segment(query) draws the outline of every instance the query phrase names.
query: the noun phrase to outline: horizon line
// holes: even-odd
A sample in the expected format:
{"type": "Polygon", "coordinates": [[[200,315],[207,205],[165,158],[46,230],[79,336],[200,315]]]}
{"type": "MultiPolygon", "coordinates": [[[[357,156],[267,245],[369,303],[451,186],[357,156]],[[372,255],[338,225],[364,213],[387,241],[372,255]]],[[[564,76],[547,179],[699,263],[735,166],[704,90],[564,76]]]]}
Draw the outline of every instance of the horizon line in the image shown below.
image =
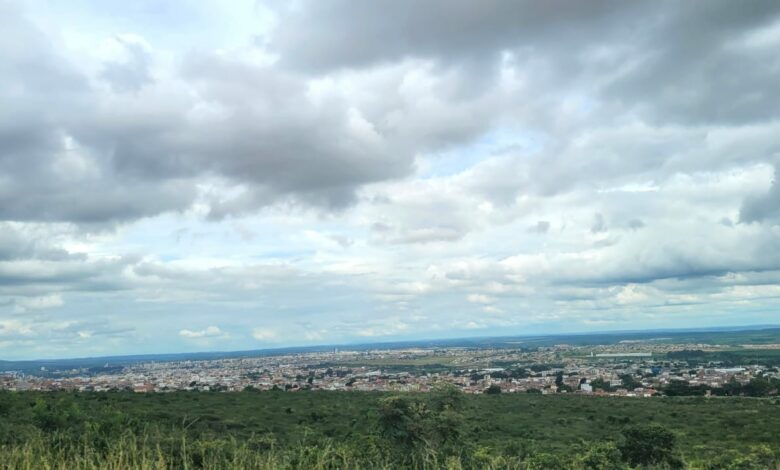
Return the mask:
{"type": "Polygon", "coordinates": [[[207,354],[233,354],[267,352],[281,352],[293,349],[318,349],[348,347],[359,347],[389,345],[401,343],[420,343],[438,341],[481,340],[508,338],[537,338],[567,336],[587,336],[603,334],[632,334],[657,332],[662,333],[709,332],[757,331],[771,329],[780,328],[780,324],[753,324],[751,325],[740,325],[697,327],[637,329],[621,330],[597,330],[580,332],[543,333],[473,336],[464,336],[437,338],[405,339],[371,342],[355,342],[303,345],[282,346],[266,348],[230,350],[202,350],[196,351],[148,353],[96,356],[86,356],[8,360],[0,359],[0,363],[25,363],[109,359],[127,359],[160,356],[181,356],[207,354]]]}

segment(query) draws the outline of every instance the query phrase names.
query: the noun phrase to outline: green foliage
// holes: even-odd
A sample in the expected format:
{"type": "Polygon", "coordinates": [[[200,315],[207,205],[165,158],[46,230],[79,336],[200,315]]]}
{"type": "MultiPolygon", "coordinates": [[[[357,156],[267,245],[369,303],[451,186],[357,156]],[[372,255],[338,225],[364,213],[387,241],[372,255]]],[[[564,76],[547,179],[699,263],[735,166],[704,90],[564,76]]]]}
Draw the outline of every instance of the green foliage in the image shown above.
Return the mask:
{"type": "Polygon", "coordinates": [[[380,400],[380,416],[379,423],[382,435],[398,445],[410,448],[425,443],[426,433],[422,424],[427,418],[429,410],[422,402],[409,396],[390,396],[380,400]]]}
{"type": "Polygon", "coordinates": [[[461,390],[454,385],[444,382],[434,385],[433,389],[428,396],[429,401],[434,409],[439,412],[449,410],[460,410],[464,403],[465,397],[461,390]]]}
{"type": "Polygon", "coordinates": [[[495,395],[500,394],[502,390],[500,386],[496,384],[492,384],[486,389],[485,389],[484,393],[490,395],[495,395]]]}
{"type": "Polygon", "coordinates": [[[778,385],[779,385],[776,380],[771,380],[764,377],[757,377],[750,380],[750,382],[743,387],[745,395],[753,397],[764,397],[777,393],[778,385]]]}
{"type": "Polygon", "coordinates": [[[624,440],[620,446],[620,451],[625,461],[632,465],[645,465],[664,466],[668,468],[683,468],[683,463],[676,451],[676,436],[670,431],[662,426],[656,424],[647,426],[629,428],[624,431],[624,440]]]}
{"type": "Polygon", "coordinates": [[[634,454],[660,456],[660,468],[678,467],[682,460],[695,469],[776,468],[780,458],[780,400],[733,397],[706,399],[702,397],[667,397],[656,399],[633,399],[571,395],[542,396],[537,394],[464,394],[456,386],[436,385],[431,393],[397,394],[325,391],[218,393],[179,392],[162,394],[106,393],[0,393],[0,403],[6,411],[0,422],[0,469],[7,468],[91,468],[237,468],[435,468],[492,469],[558,468],[575,470],[636,468],[641,459],[634,454]],[[624,427],[633,423],[657,423],[666,432],[647,440],[624,427]],[[650,450],[627,444],[633,440],[649,444],[650,450]],[[663,435],[673,430],[671,447],[663,435]]]}
{"type": "Polygon", "coordinates": [[[570,465],[565,457],[559,454],[545,453],[540,453],[530,457],[526,461],[526,470],[556,470],[570,467],[570,465]]]}
{"type": "Polygon", "coordinates": [[[50,433],[55,432],[77,432],[83,427],[83,416],[77,404],[69,397],[64,397],[54,402],[48,402],[41,399],[37,399],[32,409],[33,416],[32,421],[41,431],[50,433]]]}
{"type": "Polygon", "coordinates": [[[702,396],[706,394],[708,387],[704,385],[697,385],[693,386],[688,384],[688,382],[680,380],[671,380],[669,384],[662,391],[669,396],[702,396]]]}
{"type": "Polygon", "coordinates": [[[407,395],[391,396],[380,399],[379,425],[381,434],[405,452],[426,448],[447,454],[458,448],[463,436],[464,420],[460,410],[463,400],[461,392],[454,387],[445,386],[435,389],[428,397],[407,395]]]}
{"type": "Polygon", "coordinates": [[[778,453],[766,445],[759,445],[750,447],[749,451],[737,452],[731,451],[724,455],[719,457],[712,462],[705,463],[703,467],[708,470],[763,470],[778,467],[778,453]]]}
{"type": "Polygon", "coordinates": [[[0,418],[3,418],[7,416],[11,410],[11,404],[9,398],[9,392],[0,391],[0,418]]]}
{"type": "Polygon", "coordinates": [[[592,470],[622,470],[626,468],[621,450],[613,443],[611,442],[595,443],[585,450],[579,461],[584,468],[592,470]]]}
{"type": "Polygon", "coordinates": [[[636,388],[642,387],[642,383],[636,380],[632,375],[628,374],[619,375],[622,382],[622,386],[628,390],[632,390],[636,388]]]}
{"type": "Polygon", "coordinates": [[[560,388],[563,384],[563,372],[558,372],[556,375],[556,377],[555,382],[556,386],[560,388]]]}
{"type": "Polygon", "coordinates": [[[563,368],[565,364],[558,363],[555,363],[551,364],[533,364],[529,366],[528,366],[532,371],[536,372],[540,372],[554,369],[559,368],[563,368]]]}
{"type": "Polygon", "coordinates": [[[516,368],[509,371],[510,377],[511,378],[516,378],[520,379],[527,378],[530,376],[529,372],[524,368],[516,368]]]}
{"type": "Polygon", "coordinates": [[[599,376],[599,378],[592,380],[590,384],[592,386],[593,390],[597,390],[598,389],[606,391],[611,391],[612,389],[609,383],[608,383],[601,378],[599,376]]]}

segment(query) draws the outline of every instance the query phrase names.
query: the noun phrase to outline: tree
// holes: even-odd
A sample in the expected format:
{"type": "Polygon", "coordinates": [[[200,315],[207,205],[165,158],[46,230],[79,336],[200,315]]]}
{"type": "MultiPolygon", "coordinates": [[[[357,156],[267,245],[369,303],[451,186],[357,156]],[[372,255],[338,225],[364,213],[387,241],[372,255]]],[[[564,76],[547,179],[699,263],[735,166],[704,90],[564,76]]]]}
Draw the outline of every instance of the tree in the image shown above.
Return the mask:
{"type": "Polygon", "coordinates": [[[739,396],[742,392],[742,386],[740,382],[736,378],[732,376],[730,380],[726,384],[725,383],[721,389],[724,395],[731,396],[739,396]]]}
{"type": "Polygon", "coordinates": [[[555,384],[557,388],[561,388],[563,385],[563,372],[559,371],[556,375],[555,384]]]}
{"type": "Polygon", "coordinates": [[[446,453],[462,450],[462,432],[465,423],[460,408],[462,401],[462,393],[452,385],[443,385],[435,388],[432,394],[425,399],[418,396],[390,396],[380,400],[379,427],[382,435],[405,451],[424,448],[431,449],[446,453]]]}
{"type": "Polygon", "coordinates": [[[564,456],[559,454],[545,453],[539,453],[531,456],[525,461],[526,469],[529,470],[543,470],[569,468],[569,463],[564,456]]]}
{"type": "Polygon", "coordinates": [[[767,378],[762,376],[751,379],[749,383],[743,387],[745,394],[752,397],[760,397],[767,396],[771,393],[772,386],[767,378]]]}
{"type": "Polygon", "coordinates": [[[610,391],[611,390],[611,386],[600,377],[591,381],[591,385],[594,390],[599,389],[606,391],[610,391]]]}
{"type": "Polygon", "coordinates": [[[529,377],[529,375],[528,371],[524,368],[517,368],[511,371],[510,370],[510,375],[514,378],[520,378],[520,379],[529,377]]]}
{"type": "Polygon", "coordinates": [[[631,374],[621,374],[620,377],[623,387],[629,390],[632,390],[636,388],[642,387],[642,384],[636,380],[634,378],[631,374]]]}
{"type": "Polygon", "coordinates": [[[459,410],[463,403],[464,397],[462,392],[457,386],[445,382],[441,382],[434,385],[433,389],[430,394],[430,401],[433,409],[438,412],[450,410],[459,410]]]}
{"type": "Polygon", "coordinates": [[[80,429],[83,422],[83,416],[77,404],[68,398],[62,398],[53,403],[40,398],[36,400],[32,409],[33,417],[33,423],[40,429],[45,432],[49,433],[57,431],[74,430],[80,429]]]}
{"type": "Polygon", "coordinates": [[[392,396],[380,399],[380,413],[379,422],[381,431],[384,436],[394,442],[405,447],[412,447],[425,441],[422,423],[428,413],[427,409],[418,401],[408,396],[392,396]]]}
{"type": "Polygon", "coordinates": [[[692,386],[687,382],[683,380],[672,380],[663,390],[666,395],[671,396],[701,396],[705,395],[708,388],[707,386],[703,384],[692,386]]]}
{"type": "Polygon", "coordinates": [[[580,460],[582,467],[591,470],[621,470],[626,468],[622,461],[622,455],[620,450],[613,442],[600,442],[593,445],[586,449],[580,460]]]}
{"type": "Polygon", "coordinates": [[[564,375],[562,371],[559,371],[556,375],[555,384],[558,392],[572,392],[573,390],[572,388],[564,383],[563,377],[564,375]]]}
{"type": "Polygon", "coordinates": [[[624,441],[620,444],[619,448],[624,460],[633,466],[646,465],[664,466],[675,469],[684,467],[683,463],[676,451],[676,436],[670,431],[661,425],[653,425],[628,428],[624,432],[624,441]]]}
{"type": "Polygon", "coordinates": [[[502,390],[500,386],[496,384],[492,384],[486,389],[485,389],[484,393],[487,394],[491,395],[500,394],[502,390]]]}
{"type": "Polygon", "coordinates": [[[0,391],[0,417],[4,417],[5,416],[10,412],[11,408],[11,403],[8,401],[6,401],[7,396],[8,396],[6,392],[0,391]]]}
{"type": "Polygon", "coordinates": [[[726,454],[718,457],[713,463],[712,468],[720,468],[728,470],[763,470],[775,467],[779,455],[770,447],[765,444],[759,445],[751,446],[749,451],[742,449],[738,451],[732,449],[726,454]]]}

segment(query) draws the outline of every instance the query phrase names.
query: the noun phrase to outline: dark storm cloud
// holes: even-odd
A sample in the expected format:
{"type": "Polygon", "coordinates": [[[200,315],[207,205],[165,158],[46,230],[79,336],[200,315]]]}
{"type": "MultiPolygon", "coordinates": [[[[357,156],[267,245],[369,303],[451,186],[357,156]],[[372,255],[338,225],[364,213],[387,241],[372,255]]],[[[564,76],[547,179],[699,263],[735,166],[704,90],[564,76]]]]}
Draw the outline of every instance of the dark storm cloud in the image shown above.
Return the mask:
{"type": "Polygon", "coordinates": [[[0,219],[26,221],[68,221],[80,223],[100,223],[134,219],[188,206],[194,196],[192,189],[179,182],[172,181],[156,184],[126,176],[112,166],[111,156],[98,149],[82,148],[72,137],[80,128],[97,126],[95,110],[99,108],[99,102],[86,77],[59,55],[48,38],[38,31],[13,7],[2,2],[0,6],[0,96],[0,180],[0,219]]]}
{"type": "Polygon", "coordinates": [[[477,61],[485,57],[496,59],[502,51],[543,45],[554,46],[558,44],[585,40],[589,43],[618,29],[628,31],[632,24],[623,22],[639,12],[647,13],[647,6],[634,6],[626,2],[608,1],[590,1],[545,2],[500,0],[477,2],[466,0],[437,0],[425,2],[385,0],[377,2],[353,2],[348,0],[322,1],[309,0],[281,13],[281,22],[270,41],[270,47],[281,52],[282,62],[301,69],[319,71],[348,67],[361,67],[413,57],[434,59],[443,63],[477,61]]]}
{"type": "Polygon", "coordinates": [[[280,13],[282,20],[269,45],[281,53],[281,64],[316,73],[335,69],[363,67],[413,57],[430,59],[446,66],[461,66],[479,88],[492,73],[502,51],[513,52],[521,63],[525,62],[560,87],[578,80],[592,81],[593,90],[624,108],[637,109],[657,122],[748,122],[773,118],[780,103],[780,96],[773,91],[780,78],[776,46],[750,43],[748,35],[777,21],[780,7],[777,2],[758,0],[743,2],[719,1],[662,2],[581,1],[549,2],[498,0],[479,2],[464,0],[352,2],[347,0],[323,1],[308,0],[280,13]]]}
{"type": "Polygon", "coordinates": [[[360,128],[361,118],[350,110],[347,104],[337,100],[316,106],[305,98],[306,85],[295,78],[283,75],[268,67],[253,66],[212,56],[194,58],[186,66],[185,75],[199,90],[203,98],[222,107],[230,117],[206,124],[201,128],[193,128],[182,145],[199,166],[235,180],[257,185],[261,206],[263,198],[291,196],[308,204],[330,207],[342,207],[352,202],[355,189],[363,184],[401,176],[411,172],[412,156],[409,151],[368,128],[360,128]]]}
{"type": "Polygon", "coordinates": [[[0,223],[0,262],[13,260],[26,259],[34,259],[54,261],[73,259],[84,259],[83,255],[79,254],[72,254],[61,248],[51,246],[44,240],[29,233],[25,233],[6,223],[0,223]]]}
{"type": "Polygon", "coordinates": [[[696,1],[672,4],[675,14],[670,14],[641,44],[647,57],[631,71],[606,89],[613,96],[640,107],[657,122],[710,123],[724,123],[735,124],[776,118],[780,97],[775,91],[780,75],[779,60],[776,53],[776,45],[763,45],[750,40],[750,35],[777,22],[780,14],[780,3],[769,1],[732,2],[728,1],[696,1]]]}
{"type": "Polygon", "coordinates": [[[58,290],[95,291],[116,290],[122,288],[121,273],[123,269],[131,264],[129,259],[122,259],[106,261],[88,261],[76,258],[69,260],[47,260],[43,261],[29,260],[21,260],[17,262],[0,262],[0,292],[6,295],[20,292],[16,288],[20,287],[29,288],[34,291],[36,287],[43,287],[47,290],[58,290]]]}
{"type": "Polygon", "coordinates": [[[356,189],[363,184],[406,175],[413,169],[411,149],[385,140],[349,104],[336,99],[316,104],[307,99],[305,82],[267,67],[250,65],[238,60],[200,53],[185,61],[180,78],[190,84],[198,96],[172,97],[150,90],[149,53],[138,43],[123,41],[129,60],[106,64],[100,76],[117,92],[133,92],[130,97],[109,96],[97,89],[75,66],[59,56],[51,41],[15,10],[5,6],[0,23],[0,108],[11,111],[0,116],[0,220],[65,221],[92,224],[120,222],[188,208],[197,197],[196,184],[206,178],[220,178],[229,186],[244,185],[242,194],[209,198],[213,217],[247,211],[283,200],[327,209],[342,208],[354,202],[356,189]],[[202,106],[217,108],[214,115],[191,117],[202,106]]]}
{"type": "Polygon", "coordinates": [[[54,292],[99,292],[114,291],[126,289],[128,285],[123,273],[125,269],[138,261],[135,256],[92,257],[82,252],[73,252],[62,246],[61,240],[73,234],[76,230],[63,230],[63,224],[0,222],[0,299],[4,296],[47,296],[54,292]]]}
{"type": "MultiPolygon", "coordinates": [[[[111,224],[189,208],[199,198],[208,205],[211,217],[218,218],[282,202],[335,210],[351,205],[362,185],[411,175],[416,154],[454,147],[478,138],[502,119],[517,119],[550,136],[542,158],[486,173],[484,184],[497,201],[510,205],[521,190],[547,195],[595,181],[618,182],[639,174],[652,178],[659,171],[710,169],[731,161],[760,161],[778,145],[772,137],[753,147],[751,155],[685,152],[707,140],[707,130],[640,128],[633,134],[619,127],[613,136],[603,130],[590,140],[571,142],[565,126],[560,129],[552,97],[570,89],[597,97],[605,107],[592,124],[608,126],[615,116],[639,115],[650,124],[752,123],[776,119],[780,96],[772,88],[780,79],[775,50],[753,37],[777,19],[780,4],[774,2],[541,2],[441,0],[425,1],[338,2],[303,1],[291,10],[278,6],[278,27],[268,35],[267,47],[280,56],[278,64],[256,65],[237,55],[197,52],[181,58],[178,79],[186,90],[174,97],[151,78],[152,53],[143,42],[117,37],[125,49],[126,59],[105,64],[93,79],[59,53],[53,40],[39,31],[14,7],[0,5],[0,108],[12,111],[0,115],[0,219],[111,224]],[[340,78],[347,70],[388,75],[352,84],[355,89],[312,100],[309,78],[340,78]],[[514,68],[527,72],[525,98],[492,92],[505,53],[511,53],[514,68]],[[410,78],[391,69],[420,58],[436,64],[426,72],[434,84],[409,98],[400,95],[410,78]],[[203,192],[201,182],[215,180],[235,192],[203,192]],[[369,100],[357,101],[353,95],[371,95],[369,100]]],[[[761,202],[746,202],[743,220],[758,219],[751,208],[761,202]]]]}
{"type": "Polygon", "coordinates": [[[539,221],[534,225],[527,230],[531,233],[544,234],[548,232],[550,227],[550,221],[539,221]]]}
{"type": "Polygon", "coordinates": [[[634,251],[628,256],[617,247],[610,257],[608,262],[589,272],[581,272],[571,276],[564,272],[557,275],[556,282],[571,282],[582,285],[621,285],[627,283],[648,283],[666,279],[676,279],[681,280],[719,277],[735,273],[752,274],[777,271],[780,267],[780,240],[770,234],[755,236],[741,248],[731,253],[724,253],[715,246],[684,240],[679,241],[677,245],[659,243],[634,251]]]}
{"type": "Polygon", "coordinates": [[[740,211],[740,221],[745,223],[758,222],[765,220],[776,222],[780,220],[780,162],[774,166],[774,178],[768,192],[761,195],[751,197],[744,201],[740,211]]]}
{"type": "Polygon", "coordinates": [[[149,68],[149,63],[151,59],[149,52],[145,49],[143,45],[118,36],[117,40],[123,47],[127,56],[125,60],[113,62],[106,64],[100,76],[108,81],[113,89],[118,92],[137,92],[145,85],[150,84],[153,80],[149,68]]]}
{"type": "Polygon", "coordinates": [[[0,184],[0,200],[3,204],[0,210],[0,218],[8,220],[22,220],[67,221],[82,224],[100,224],[133,220],[169,211],[182,209],[188,207],[195,195],[191,184],[172,181],[157,183],[138,181],[116,181],[112,183],[109,176],[104,174],[101,179],[89,179],[77,181],[77,186],[72,186],[66,181],[34,179],[4,184],[0,184]]]}
{"type": "MultiPolygon", "coordinates": [[[[367,124],[344,103],[337,100],[317,105],[307,100],[305,83],[293,77],[278,73],[270,67],[253,65],[213,55],[196,55],[185,61],[181,76],[198,92],[198,99],[215,109],[214,114],[190,119],[186,117],[194,103],[183,109],[172,103],[171,108],[150,109],[151,120],[146,112],[111,110],[102,114],[97,122],[78,128],[75,134],[79,141],[92,148],[109,153],[112,170],[130,180],[168,182],[178,179],[184,186],[189,178],[215,176],[244,186],[244,192],[225,199],[218,196],[209,199],[212,217],[248,211],[283,200],[330,209],[343,207],[353,202],[356,189],[363,184],[403,176],[412,170],[412,153],[374,133],[367,124]]],[[[174,192],[187,199],[186,187],[174,192]]]]}
{"type": "MultiPolygon", "coordinates": [[[[523,157],[480,170],[479,185],[493,202],[512,203],[522,191],[550,196],[579,187],[622,185],[637,179],[661,180],[677,172],[716,171],[748,163],[764,162],[779,150],[775,123],[780,116],[780,96],[775,89],[780,80],[780,58],[777,54],[780,4],[772,1],[610,2],[435,1],[431,2],[391,1],[365,3],[340,0],[327,2],[305,1],[290,9],[279,8],[280,22],[267,45],[280,55],[280,65],[311,74],[352,70],[413,59],[432,60],[441,74],[450,74],[461,89],[482,95],[492,86],[507,52],[517,73],[523,73],[527,93],[522,100],[510,95],[491,103],[487,118],[474,111],[463,114],[480,117],[487,125],[475,128],[471,136],[478,136],[504,115],[520,119],[524,125],[550,137],[538,158],[523,157]],[[588,96],[582,107],[599,106],[579,127],[566,127],[559,105],[567,93],[588,96]],[[620,126],[631,120],[638,125],[620,126]]],[[[774,209],[776,188],[766,197],[745,201],[741,220],[761,220],[774,209]]],[[[474,98],[468,93],[452,93],[451,102],[474,98]]]]}

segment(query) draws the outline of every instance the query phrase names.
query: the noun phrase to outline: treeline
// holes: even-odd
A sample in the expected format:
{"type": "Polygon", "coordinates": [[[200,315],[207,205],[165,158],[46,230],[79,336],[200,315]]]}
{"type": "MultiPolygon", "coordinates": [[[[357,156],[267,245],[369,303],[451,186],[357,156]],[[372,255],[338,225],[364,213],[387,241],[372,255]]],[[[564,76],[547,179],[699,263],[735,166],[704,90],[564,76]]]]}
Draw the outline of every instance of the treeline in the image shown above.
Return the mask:
{"type": "Polygon", "coordinates": [[[662,389],[663,393],[668,396],[703,396],[707,394],[718,396],[733,396],[764,397],[777,396],[780,392],[780,380],[773,378],[762,376],[751,379],[748,383],[743,384],[733,378],[721,387],[713,387],[705,384],[691,385],[688,382],[679,380],[672,380],[667,386],[662,389]]]}
{"type": "MultiPolygon", "coordinates": [[[[772,397],[780,395],[780,380],[772,377],[758,376],[743,384],[733,378],[725,384],[716,387],[705,384],[692,385],[683,380],[671,380],[669,384],[659,389],[662,394],[668,396],[702,396],[706,395],[736,397],[740,396],[747,397],[772,397]]],[[[620,388],[631,390],[642,387],[642,384],[629,374],[620,375],[621,386],[613,386],[601,378],[594,379],[589,383],[594,390],[602,390],[608,392],[613,392],[620,388]]]]}
{"type": "Polygon", "coordinates": [[[696,349],[692,350],[669,351],[666,355],[670,360],[685,361],[692,365],[704,365],[717,363],[721,366],[758,365],[764,365],[772,367],[780,366],[780,350],[766,349],[737,349],[729,351],[706,351],[696,349]]]}

